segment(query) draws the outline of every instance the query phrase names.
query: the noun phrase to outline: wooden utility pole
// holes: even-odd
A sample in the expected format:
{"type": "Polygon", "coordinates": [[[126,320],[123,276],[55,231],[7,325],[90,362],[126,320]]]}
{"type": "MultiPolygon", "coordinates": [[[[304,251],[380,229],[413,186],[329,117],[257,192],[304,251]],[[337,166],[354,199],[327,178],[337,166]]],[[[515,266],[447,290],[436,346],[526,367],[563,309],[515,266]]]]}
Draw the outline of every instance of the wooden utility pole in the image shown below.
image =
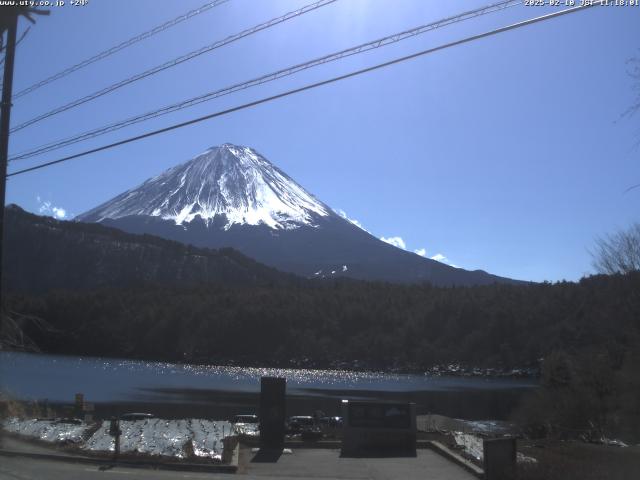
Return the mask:
{"type": "Polygon", "coordinates": [[[2,93],[0,106],[0,336],[3,332],[4,313],[3,296],[3,281],[4,221],[6,194],[6,179],[8,163],[8,155],[12,90],[18,18],[22,16],[32,23],[36,23],[31,15],[49,15],[49,11],[38,10],[29,6],[19,5],[0,7],[0,37],[4,35],[5,29],[7,33],[6,40],[2,93]]]}
{"type": "MultiPolygon", "coordinates": [[[[5,18],[7,33],[3,80],[2,97],[0,107],[0,309],[3,309],[3,282],[2,278],[4,233],[4,221],[6,190],[6,179],[8,158],[9,136],[13,75],[16,43],[17,27],[19,11],[11,11],[5,18]]],[[[0,333],[2,330],[2,317],[0,314],[0,333]]]]}

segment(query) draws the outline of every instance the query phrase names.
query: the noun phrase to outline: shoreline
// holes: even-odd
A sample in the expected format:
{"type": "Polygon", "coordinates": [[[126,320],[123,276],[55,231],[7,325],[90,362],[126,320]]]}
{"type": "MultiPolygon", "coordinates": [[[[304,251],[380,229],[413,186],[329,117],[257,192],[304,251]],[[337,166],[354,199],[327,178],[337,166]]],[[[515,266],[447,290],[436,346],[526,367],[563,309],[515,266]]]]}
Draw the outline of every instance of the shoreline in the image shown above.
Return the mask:
{"type": "Polygon", "coordinates": [[[419,368],[415,366],[408,366],[404,367],[392,366],[385,368],[363,365],[361,361],[355,360],[351,362],[338,362],[326,365],[296,361],[296,360],[283,364],[269,364],[268,360],[263,362],[251,361],[247,362],[230,360],[215,362],[193,359],[165,359],[141,357],[127,357],[116,354],[112,355],[93,356],[88,354],[41,351],[33,351],[13,349],[0,350],[0,353],[13,353],[35,355],[44,355],[84,359],[118,361],[147,362],[152,364],[220,368],[291,370],[323,371],[330,372],[351,372],[375,375],[414,375],[436,377],[501,379],[538,379],[540,375],[539,368],[530,366],[509,368],[499,367],[487,367],[469,366],[457,363],[453,363],[446,365],[439,364],[426,368],[419,368]]]}
{"type": "MultiPolygon", "coordinates": [[[[327,416],[341,416],[341,399],[360,399],[405,402],[415,402],[417,415],[436,414],[458,419],[471,421],[488,420],[507,421],[519,404],[525,389],[501,390],[498,396],[493,390],[449,391],[421,391],[399,392],[345,389],[331,391],[331,395],[310,395],[294,391],[286,392],[286,415],[312,415],[319,410],[327,416]]],[[[165,396],[154,400],[150,397],[117,401],[93,401],[89,395],[84,399],[94,405],[94,409],[91,413],[97,418],[108,418],[134,412],[150,413],[162,418],[173,419],[196,417],[215,420],[232,419],[235,415],[248,414],[258,414],[260,392],[242,392],[214,389],[152,389],[161,391],[165,396]],[[175,395],[172,401],[166,397],[171,394],[175,395]]],[[[48,401],[46,406],[68,412],[71,416],[74,405],[70,402],[56,402],[48,401]]]]}

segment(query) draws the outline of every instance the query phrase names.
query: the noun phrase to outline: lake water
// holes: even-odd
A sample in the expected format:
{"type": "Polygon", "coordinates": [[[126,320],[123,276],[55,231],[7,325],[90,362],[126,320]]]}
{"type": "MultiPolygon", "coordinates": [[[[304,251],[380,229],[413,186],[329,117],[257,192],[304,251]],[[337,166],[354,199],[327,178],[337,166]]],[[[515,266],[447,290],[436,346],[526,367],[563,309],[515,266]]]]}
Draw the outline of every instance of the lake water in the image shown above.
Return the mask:
{"type": "Polygon", "coordinates": [[[108,403],[121,402],[203,404],[220,397],[222,392],[240,397],[255,398],[260,389],[260,376],[279,376],[287,378],[287,394],[292,397],[321,400],[334,403],[338,398],[396,399],[416,402],[419,411],[430,411],[469,418],[501,418],[516,405],[522,394],[536,386],[536,381],[531,379],[434,376],[414,374],[393,374],[347,371],[294,369],[250,368],[163,363],[133,360],[0,352],[0,388],[17,399],[71,403],[76,392],[82,392],[87,400],[96,403],[108,403]]]}

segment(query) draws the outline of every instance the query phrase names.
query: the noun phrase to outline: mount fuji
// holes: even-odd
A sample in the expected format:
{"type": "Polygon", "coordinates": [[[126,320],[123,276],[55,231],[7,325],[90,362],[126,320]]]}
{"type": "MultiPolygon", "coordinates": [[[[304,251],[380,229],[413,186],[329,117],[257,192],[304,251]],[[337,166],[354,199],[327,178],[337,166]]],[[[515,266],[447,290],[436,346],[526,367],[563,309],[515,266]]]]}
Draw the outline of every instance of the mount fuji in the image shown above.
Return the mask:
{"type": "Polygon", "coordinates": [[[492,275],[480,270],[470,271],[449,266],[400,249],[382,241],[348,221],[310,193],[252,148],[225,144],[207,150],[188,162],[176,166],[130,190],[76,217],[79,222],[97,222],[132,233],[146,233],[201,247],[232,247],[265,264],[306,277],[324,277],[347,276],[352,278],[407,283],[429,283],[442,286],[459,285],[476,285],[516,281],[492,275]]]}

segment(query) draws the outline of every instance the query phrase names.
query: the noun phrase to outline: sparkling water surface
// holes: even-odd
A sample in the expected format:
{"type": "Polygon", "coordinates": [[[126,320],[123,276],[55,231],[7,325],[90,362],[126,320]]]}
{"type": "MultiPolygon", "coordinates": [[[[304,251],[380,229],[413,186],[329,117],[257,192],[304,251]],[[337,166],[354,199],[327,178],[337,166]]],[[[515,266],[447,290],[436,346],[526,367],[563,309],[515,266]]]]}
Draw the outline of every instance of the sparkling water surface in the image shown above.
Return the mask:
{"type": "Polygon", "coordinates": [[[259,392],[261,376],[277,376],[287,378],[287,392],[311,395],[328,395],[332,390],[383,391],[389,392],[489,390],[528,388],[536,384],[534,379],[435,376],[420,374],[399,374],[342,370],[328,370],[257,368],[180,364],[134,360],[36,354],[13,352],[0,352],[0,389],[16,398],[54,401],[68,401],[77,392],[82,392],[94,402],[128,401],[140,399],[142,391],[149,401],[171,401],[174,397],[167,391],[184,390],[218,390],[232,392],[259,392]]]}

